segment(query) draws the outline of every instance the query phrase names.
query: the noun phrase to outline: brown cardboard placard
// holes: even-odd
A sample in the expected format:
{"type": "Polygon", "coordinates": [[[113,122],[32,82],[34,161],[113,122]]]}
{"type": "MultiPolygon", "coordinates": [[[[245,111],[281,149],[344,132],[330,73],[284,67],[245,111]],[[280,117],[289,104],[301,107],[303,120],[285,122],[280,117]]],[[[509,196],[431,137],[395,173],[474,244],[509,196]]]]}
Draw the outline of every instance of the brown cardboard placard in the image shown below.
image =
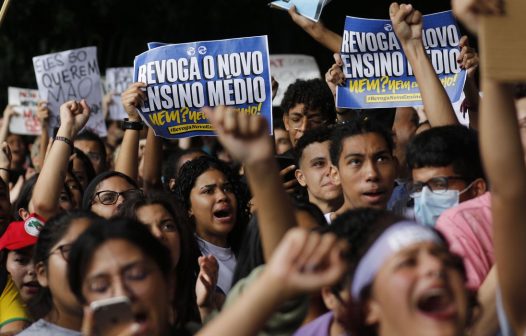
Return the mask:
{"type": "Polygon", "coordinates": [[[482,71],[490,78],[510,82],[526,80],[526,0],[505,0],[505,14],[501,16],[488,16],[482,18],[479,34],[479,41],[482,71]]]}

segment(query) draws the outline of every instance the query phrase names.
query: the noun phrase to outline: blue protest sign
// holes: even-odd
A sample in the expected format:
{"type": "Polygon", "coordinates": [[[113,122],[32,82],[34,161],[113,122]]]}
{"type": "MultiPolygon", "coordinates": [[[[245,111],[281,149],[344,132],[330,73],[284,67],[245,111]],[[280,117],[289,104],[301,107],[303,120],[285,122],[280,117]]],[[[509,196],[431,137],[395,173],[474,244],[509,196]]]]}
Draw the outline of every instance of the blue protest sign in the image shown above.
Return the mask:
{"type": "MultiPolygon", "coordinates": [[[[346,17],[341,53],[343,64],[343,71],[346,79],[344,85],[338,87],[336,102],[338,107],[345,108],[358,108],[362,109],[407,106],[421,106],[422,102],[419,89],[411,68],[393,29],[390,20],[381,20],[346,17]]],[[[423,26],[422,37],[425,49],[439,78],[452,102],[459,101],[462,92],[466,76],[466,71],[461,69],[456,60],[460,53],[459,42],[461,35],[451,12],[447,11],[423,16],[423,26]]]]}
{"type": "Polygon", "coordinates": [[[134,81],[147,83],[146,101],[139,111],[142,118],[154,131],[156,135],[166,138],[180,138],[193,136],[214,135],[212,127],[201,110],[202,107],[231,106],[240,113],[261,114],[272,126],[272,94],[270,81],[268,45],[266,36],[165,45],[160,44],[136,57],[134,65],[134,81]]]}

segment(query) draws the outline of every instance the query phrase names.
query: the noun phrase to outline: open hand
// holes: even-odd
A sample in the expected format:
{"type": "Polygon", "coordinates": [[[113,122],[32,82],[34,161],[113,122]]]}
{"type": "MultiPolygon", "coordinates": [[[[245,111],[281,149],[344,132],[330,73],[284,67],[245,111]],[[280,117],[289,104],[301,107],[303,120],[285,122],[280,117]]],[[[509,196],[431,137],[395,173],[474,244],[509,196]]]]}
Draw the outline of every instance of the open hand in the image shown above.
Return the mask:
{"type": "Polygon", "coordinates": [[[219,267],[218,263],[214,256],[210,255],[211,256],[202,256],[198,258],[198,262],[200,269],[196,283],[196,289],[195,287],[196,294],[197,306],[201,309],[209,309],[210,311],[215,308],[214,303],[214,295],[218,277],[218,273],[219,267]]]}
{"type": "Polygon", "coordinates": [[[468,36],[462,36],[459,43],[459,47],[462,49],[456,61],[460,63],[461,68],[467,70],[467,75],[472,78],[476,72],[479,65],[479,58],[478,54],[475,49],[469,46],[468,36]]]}

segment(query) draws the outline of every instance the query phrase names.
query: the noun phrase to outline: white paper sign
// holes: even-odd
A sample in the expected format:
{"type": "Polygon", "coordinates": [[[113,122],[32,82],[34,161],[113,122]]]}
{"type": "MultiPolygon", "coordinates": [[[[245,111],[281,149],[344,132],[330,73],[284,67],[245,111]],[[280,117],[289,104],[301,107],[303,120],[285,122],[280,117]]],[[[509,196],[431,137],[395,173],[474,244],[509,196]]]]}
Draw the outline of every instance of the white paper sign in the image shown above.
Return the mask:
{"type": "Polygon", "coordinates": [[[41,127],[40,122],[37,116],[37,106],[39,99],[38,90],[9,87],[8,90],[8,104],[11,105],[16,113],[13,117],[12,115],[9,126],[9,131],[14,134],[31,135],[39,135],[41,132],[41,127]]]}
{"type": "Polygon", "coordinates": [[[122,104],[121,99],[121,95],[128,87],[133,81],[133,67],[120,67],[116,68],[110,68],[106,69],[106,86],[107,92],[113,92],[112,101],[109,107],[109,119],[114,120],[122,120],[128,116],[122,104]]]}
{"type": "Polygon", "coordinates": [[[309,80],[307,79],[321,78],[319,68],[314,58],[315,57],[304,55],[288,55],[285,54],[281,55],[270,55],[270,64],[271,74],[279,84],[278,92],[273,101],[273,105],[279,105],[283,98],[285,92],[289,85],[293,83],[298,79],[309,80]]]}
{"type": "Polygon", "coordinates": [[[97,52],[96,47],[87,47],[34,57],[33,61],[40,97],[47,102],[51,113],[49,123],[50,132],[60,124],[59,108],[61,104],[70,100],[78,100],[85,99],[91,108],[91,116],[85,128],[90,130],[102,137],[106,136],[107,132],[102,111],[102,90],[99,69],[97,59],[97,52]]]}

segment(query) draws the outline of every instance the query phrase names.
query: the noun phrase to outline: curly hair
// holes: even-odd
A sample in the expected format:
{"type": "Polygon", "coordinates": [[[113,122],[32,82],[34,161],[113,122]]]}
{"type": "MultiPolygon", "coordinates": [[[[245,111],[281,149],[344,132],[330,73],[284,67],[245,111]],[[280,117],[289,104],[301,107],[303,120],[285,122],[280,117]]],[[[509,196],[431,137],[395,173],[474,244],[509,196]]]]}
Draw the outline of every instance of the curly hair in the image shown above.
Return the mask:
{"type": "MultiPolygon", "coordinates": [[[[204,173],[210,170],[217,170],[224,174],[228,182],[232,184],[233,188],[233,192],[237,201],[237,205],[236,224],[227,239],[233,252],[238,255],[243,235],[249,219],[249,208],[248,206],[249,194],[247,186],[240,181],[240,176],[225,163],[215,158],[206,156],[197,158],[186,163],[181,168],[177,177],[177,183],[174,192],[176,200],[180,203],[187,212],[191,209],[190,193],[198,178],[204,173]]],[[[193,223],[194,227],[195,230],[195,223],[193,223]]]]}
{"type": "Polygon", "coordinates": [[[281,107],[286,115],[296,104],[304,104],[306,109],[313,110],[317,110],[319,109],[322,116],[327,122],[334,122],[336,118],[336,111],[333,96],[328,86],[323,80],[319,79],[301,80],[299,79],[287,88],[281,103],[281,107]]]}

